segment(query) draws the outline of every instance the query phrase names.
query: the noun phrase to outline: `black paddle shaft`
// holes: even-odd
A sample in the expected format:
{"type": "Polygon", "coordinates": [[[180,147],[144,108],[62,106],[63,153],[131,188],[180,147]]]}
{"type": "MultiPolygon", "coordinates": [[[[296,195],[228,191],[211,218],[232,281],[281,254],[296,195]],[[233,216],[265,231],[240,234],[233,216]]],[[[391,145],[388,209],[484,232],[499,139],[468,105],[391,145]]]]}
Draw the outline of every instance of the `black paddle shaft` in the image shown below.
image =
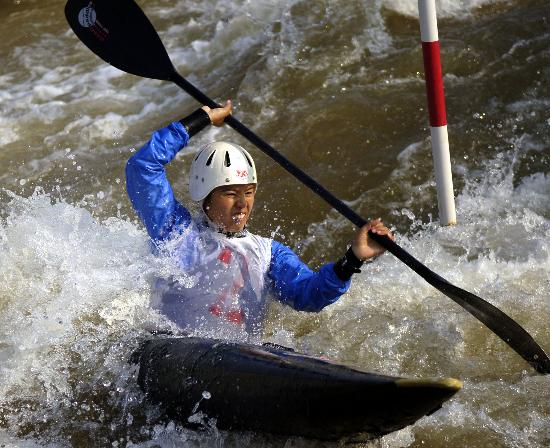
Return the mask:
{"type": "MultiPolygon", "coordinates": [[[[138,76],[174,82],[200,103],[215,109],[219,105],[185,79],[176,71],[158,34],[139,6],[132,0],[68,0],[65,9],[65,14],[69,24],[79,39],[92,51],[106,62],[124,71],[138,76]]],[[[530,335],[516,322],[497,308],[479,297],[453,285],[432,271],[390,239],[370,232],[372,238],[422,277],[429,283],[469,312],[496,334],[540,373],[550,374],[550,360],[544,351],[530,335]]],[[[234,117],[230,116],[224,121],[312,190],[359,228],[367,222],[317,182],[234,117]]]]}

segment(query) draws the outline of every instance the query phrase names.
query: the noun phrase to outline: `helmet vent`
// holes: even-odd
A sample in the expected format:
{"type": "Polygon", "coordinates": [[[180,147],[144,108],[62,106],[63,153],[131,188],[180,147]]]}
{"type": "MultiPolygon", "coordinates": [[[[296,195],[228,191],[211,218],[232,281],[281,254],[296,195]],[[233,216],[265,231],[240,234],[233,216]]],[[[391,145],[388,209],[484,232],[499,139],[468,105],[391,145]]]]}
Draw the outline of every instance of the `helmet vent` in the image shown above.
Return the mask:
{"type": "Polygon", "coordinates": [[[252,163],[248,156],[243,152],[243,154],[245,157],[250,167],[252,168],[252,163]]]}
{"type": "Polygon", "coordinates": [[[206,166],[210,166],[212,162],[212,160],[214,156],[216,151],[214,150],[210,155],[207,160],[206,162],[206,166]]]}
{"type": "Polygon", "coordinates": [[[226,151],[225,154],[225,161],[224,165],[227,167],[231,166],[230,155],[229,157],[229,152],[226,151]]]}

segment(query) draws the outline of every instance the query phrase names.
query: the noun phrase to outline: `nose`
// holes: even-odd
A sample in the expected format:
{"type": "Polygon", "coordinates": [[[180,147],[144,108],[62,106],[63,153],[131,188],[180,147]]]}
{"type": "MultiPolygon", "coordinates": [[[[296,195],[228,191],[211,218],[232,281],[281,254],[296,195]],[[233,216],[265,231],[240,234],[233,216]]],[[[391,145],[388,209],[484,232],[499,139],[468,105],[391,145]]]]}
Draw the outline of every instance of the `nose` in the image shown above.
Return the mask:
{"type": "Polygon", "coordinates": [[[236,203],[235,205],[239,208],[245,208],[247,203],[245,195],[238,195],[237,198],[236,203]]]}

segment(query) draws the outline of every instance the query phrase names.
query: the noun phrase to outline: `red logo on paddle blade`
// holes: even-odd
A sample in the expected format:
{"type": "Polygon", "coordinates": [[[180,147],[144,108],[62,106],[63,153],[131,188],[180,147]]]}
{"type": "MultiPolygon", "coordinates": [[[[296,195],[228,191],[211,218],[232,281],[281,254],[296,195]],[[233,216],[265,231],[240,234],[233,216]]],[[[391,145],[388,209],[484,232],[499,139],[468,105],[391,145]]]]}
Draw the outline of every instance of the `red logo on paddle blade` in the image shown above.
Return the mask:
{"type": "Polygon", "coordinates": [[[101,24],[99,20],[97,20],[97,14],[91,1],[88,6],[81,9],[78,15],[78,20],[81,26],[88,29],[100,42],[105,42],[109,34],[109,30],[101,24]]]}

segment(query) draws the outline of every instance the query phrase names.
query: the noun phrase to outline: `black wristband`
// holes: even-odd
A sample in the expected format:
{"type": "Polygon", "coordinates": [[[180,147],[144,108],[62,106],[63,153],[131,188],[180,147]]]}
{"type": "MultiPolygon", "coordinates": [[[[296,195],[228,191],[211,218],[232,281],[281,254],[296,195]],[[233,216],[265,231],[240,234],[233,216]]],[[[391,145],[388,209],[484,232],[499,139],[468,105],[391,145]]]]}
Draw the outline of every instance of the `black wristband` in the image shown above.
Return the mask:
{"type": "Polygon", "coordinates": [[[360,267],[361,268],[363,264],[363,261],[359,260],[353,252],[352,248],[350,247],[342,258],[336,262],[333,266],[334,271],[339,278],[344,281],[349,280],[354,273],[361,273],[360,267]]]}
{"type": "Polygon", "coordinates": [[[195,111],[186,117],[178,121],[187,129],[189,137],[192,137],[203,129],[208,125],[211,124],[210,118],[207,112],[201,108],[200,108],[195,111]]]}

